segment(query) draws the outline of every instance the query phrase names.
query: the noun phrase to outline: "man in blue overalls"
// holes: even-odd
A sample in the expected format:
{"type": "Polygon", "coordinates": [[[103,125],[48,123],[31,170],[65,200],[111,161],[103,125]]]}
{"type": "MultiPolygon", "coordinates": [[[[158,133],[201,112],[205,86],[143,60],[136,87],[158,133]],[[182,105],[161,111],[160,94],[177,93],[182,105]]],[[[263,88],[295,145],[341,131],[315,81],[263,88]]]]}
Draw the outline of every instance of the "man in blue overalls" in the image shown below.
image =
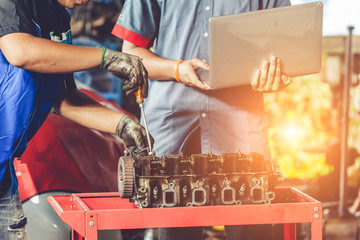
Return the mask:
{"type": "Polygon", "coordinates": [[[25,150],[28,142],[34,135],[42,124],[52,108],[59,114],[77,123],[93,129],[119,135],[123,140],[127,148],[138,154],[147,146],[145,130],[142,126],[128,116],[105,107],[93,100],[85,94],[77,90],[72,76],[72,72],[98,67],[105,68],[115,75],[121,78],[123,82],[123,90],[129,95],[142,88],[144,97],[147,97],[147,72],[139,57],[106,49],[75,46],[71,45],[70,17],[65,7],[72,8],[76,5],[85,4],[89,0],[0,0],[0,7],[0,174],[0,239],[4,240],[13,239],[26,239],[24,228],[27,220],[22,211],[21,203],[17,189],[18,185],[13,162],[15,157],[20,157],[25,150]]]}

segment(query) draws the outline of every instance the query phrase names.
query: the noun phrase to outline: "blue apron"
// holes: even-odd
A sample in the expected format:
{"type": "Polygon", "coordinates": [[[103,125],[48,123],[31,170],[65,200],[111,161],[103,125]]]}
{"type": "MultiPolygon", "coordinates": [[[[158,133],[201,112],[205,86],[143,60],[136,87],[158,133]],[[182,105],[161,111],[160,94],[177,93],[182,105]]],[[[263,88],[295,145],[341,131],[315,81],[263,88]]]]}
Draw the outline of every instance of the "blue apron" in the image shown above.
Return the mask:
{"type": "Polygon", "coordinates": [[[64,88],[64,84],[65,74],[45,74],[37,73],[25,70],[12,66],[7,60],[0,50],[0,181],[2,180],[6,169],[9,164],[12,179],[11,192],[12,194],[16,192],[18,185],[13,162],[15,157],[20,157],[25,150],[28,142],[34,135],[43,123],[50,111],[59,94],[64,88]]]}

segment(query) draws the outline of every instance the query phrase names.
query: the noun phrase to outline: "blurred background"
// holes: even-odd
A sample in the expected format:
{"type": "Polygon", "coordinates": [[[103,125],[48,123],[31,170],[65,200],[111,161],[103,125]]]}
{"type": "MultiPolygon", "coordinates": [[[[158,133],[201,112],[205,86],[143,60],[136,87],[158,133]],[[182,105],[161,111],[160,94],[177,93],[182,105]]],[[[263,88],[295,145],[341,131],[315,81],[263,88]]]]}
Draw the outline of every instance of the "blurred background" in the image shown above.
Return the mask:
{"type": "MultiPolygon", "coordinates": [[[[280,164],[285,180],[282,184],[286,186],[293,186],[324,203],[324,220],[339,217],[350,216],[356,219],[360,216],[358,209],[349,212],[348,207],[356,207],[359,189],[360,171],[360,24],[360,0],[323,0],[324,6],[323,39],[323,54],[322,71],[318,74],[304,76],[293,79],[293,83],[283,91],[272,94],[265,94],[265,105],[269,122],[269,134],[272,154],[272,158],[280,164]]],[[[73,43],[80,45],[103,46],[116,50],[121,50],[122,41],[111,35],[111,31],[122,8],[124,0],[99,0],[90,2],[85,6],[77,6],[71,13],[72,19],[73,43]]],[[[121,93],[121,81],[105,71],[98,70],[79,72],[74,75],[77,80],[94,89],[103,97],[117,104],[134,115],[139,116],[138,107],[133,96],[127,97],[121,93]]],[[[348,238],[344,237],[335,239],[359,239],[358,222],[353,225],[347,223],[348,228],[355,228],[347,233],[355,236],[348,238]]],[[[299,4],[315,1],[303,0],[291,0],[292,4],[299,4]]],[[[327,239],[331,239],[331,233],[327,233],[327,239]]],[[[306,240],[306,230],[303,236],[306,240]]]]}

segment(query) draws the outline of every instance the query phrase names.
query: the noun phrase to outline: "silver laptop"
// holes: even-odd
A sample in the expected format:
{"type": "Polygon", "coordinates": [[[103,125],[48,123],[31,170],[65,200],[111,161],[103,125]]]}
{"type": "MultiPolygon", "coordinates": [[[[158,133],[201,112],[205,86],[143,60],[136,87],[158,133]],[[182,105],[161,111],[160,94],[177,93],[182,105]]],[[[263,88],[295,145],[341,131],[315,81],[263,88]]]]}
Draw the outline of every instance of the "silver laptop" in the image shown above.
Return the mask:
{"type": "Polygon", "coordinates": [[[215,17],[210,19],[209,59],[210,71],[200,70],[197,73],[202,81],[211,89],[218,89],[243,85],[250,84],[255,73],[261,66],[264,60],[270,60],[271,55],[277,56],[281,59],[283,72],[291,77],[316,73],[320,71],[321,66],[322,44],[322,32],[323,4],[319,2],[308,3],[271,9],[255,11],[231,15],[215,17]]]}

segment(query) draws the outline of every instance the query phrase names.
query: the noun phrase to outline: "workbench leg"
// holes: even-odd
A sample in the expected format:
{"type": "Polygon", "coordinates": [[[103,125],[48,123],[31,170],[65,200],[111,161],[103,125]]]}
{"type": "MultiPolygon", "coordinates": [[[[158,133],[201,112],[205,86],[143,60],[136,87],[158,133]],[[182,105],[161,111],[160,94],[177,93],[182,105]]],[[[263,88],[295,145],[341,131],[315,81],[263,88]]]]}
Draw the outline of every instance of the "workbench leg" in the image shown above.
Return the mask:
{"type": "Polygon", "coordinates": [[[311,240],[322,240],[323,238],[323,226],[322,219],[320,218],[318,219],[314,219],[312,223],[311,224],[311,240]]]}
{"type": "Polygon", "coordinates": [[[82,236],[75,231],[73,230],[75,229],[71,229],[71,240],[82,240],[83,239],[82,236]]]}
{"type": "Polygon", "coordinates": [[[296,223],[287,223],[285,224],[284,225],[284,240],[296,240],[296,223]]]}
{"type": "Polygon", "coordinates": [[[92,214],[86,213],[86,240],[97,240],[98,238],[98,231],[97,220],[97,216],[96,214],[92,214]]]}

